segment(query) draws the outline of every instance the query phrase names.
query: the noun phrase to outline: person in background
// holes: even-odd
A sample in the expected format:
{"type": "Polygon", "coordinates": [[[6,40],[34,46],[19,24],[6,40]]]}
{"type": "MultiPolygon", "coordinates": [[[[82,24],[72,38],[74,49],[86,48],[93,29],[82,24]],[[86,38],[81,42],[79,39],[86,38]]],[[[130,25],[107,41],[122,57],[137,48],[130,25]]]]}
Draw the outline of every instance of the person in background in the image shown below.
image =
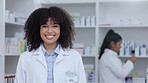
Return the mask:
{"type": "Polygon", "coordinates": [[[99,69],[100,83],[124,83],[125,81],[125,77],[132,71],[134,67],[134,63],[136,60],[135,56],[133,56],[129,58],[128,59],[123,65],[122,61],[118,58],[118,54],[121,46],[122,41],[122,37],[117,33],[115,33],[111,28],[106,35],[103,41],[101,48],[99,59],[100,60],[99,63],[100,63],[99,65],[99,69]]]}
{"type": "Polygon", "coordinates": [[[25,24],[24,29],[25,35],[24,39],[25,39],[29,50],[21,54],[18,63],[16,73],[15,83],[86,83],[86,78],[83,64],[81,56],[78,52],[73,49],[72,49],[75,31],[74,28],[74,24],[70,15],[63,9],[59,7],[55,6],[52,6],[48,8],[39,8],[32,12],[25,24]]]}

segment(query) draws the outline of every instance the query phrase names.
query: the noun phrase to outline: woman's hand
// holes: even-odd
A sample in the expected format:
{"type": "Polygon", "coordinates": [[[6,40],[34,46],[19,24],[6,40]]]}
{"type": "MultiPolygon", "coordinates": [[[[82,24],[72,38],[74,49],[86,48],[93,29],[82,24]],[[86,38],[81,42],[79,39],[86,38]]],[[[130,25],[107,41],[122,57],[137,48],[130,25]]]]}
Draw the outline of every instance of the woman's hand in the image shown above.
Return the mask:
{"type": "Polygon", "coordinates": [[[130,57],[127,59],[133,62],[133,63],[137,61],[137,58],[134,56],[130,57]]]}

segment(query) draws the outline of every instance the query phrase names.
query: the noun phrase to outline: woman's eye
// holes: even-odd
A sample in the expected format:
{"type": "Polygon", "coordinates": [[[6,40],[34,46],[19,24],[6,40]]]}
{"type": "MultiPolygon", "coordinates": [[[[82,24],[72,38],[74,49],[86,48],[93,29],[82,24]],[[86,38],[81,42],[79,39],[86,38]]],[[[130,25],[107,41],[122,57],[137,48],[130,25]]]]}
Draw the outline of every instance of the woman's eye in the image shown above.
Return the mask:
{"type": "Polygon", "coordinates": [[[52,26],[55,27],[59,27],[56,25],[52,26]]]}
{"type": "Polygon", "coordinates": [[[60,25],[54,25],[51,27],[56,28],[60,27],[58,26],[60,25]]]}
{"type": "Polygon", "coordinates": [[[42,25],[43,28],[48,28],[48,26],[46,25],[42,25]]]}

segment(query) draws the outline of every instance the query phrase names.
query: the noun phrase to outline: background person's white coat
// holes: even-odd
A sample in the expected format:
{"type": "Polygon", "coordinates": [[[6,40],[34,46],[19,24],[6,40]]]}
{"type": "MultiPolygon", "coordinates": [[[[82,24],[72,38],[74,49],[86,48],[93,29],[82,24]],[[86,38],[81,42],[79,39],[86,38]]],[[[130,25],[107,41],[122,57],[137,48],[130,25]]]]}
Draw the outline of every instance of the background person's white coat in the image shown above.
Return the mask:
{"type": "Polygon", "coordinates": [[[127,60],[125,64],[122,64],[121,60],[119,59],[117,53],[109,49],[105,49],[105,51],[100,60],[99,70],[100,72],[99,71],[100,75],[100,83],[123,83],[125,82],[125,78],[131,71],[134,67],[132,62],[129,60],[127,60]]]}

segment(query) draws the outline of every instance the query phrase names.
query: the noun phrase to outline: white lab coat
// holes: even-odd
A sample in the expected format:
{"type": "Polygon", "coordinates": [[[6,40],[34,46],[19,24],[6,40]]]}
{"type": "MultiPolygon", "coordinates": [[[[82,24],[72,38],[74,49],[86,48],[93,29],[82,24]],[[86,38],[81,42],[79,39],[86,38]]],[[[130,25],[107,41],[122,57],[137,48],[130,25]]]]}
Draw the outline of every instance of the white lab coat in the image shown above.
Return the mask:
{"type": "Polygon", "coordinates": [[[99,70],[100,76],[100,83],[125,83],[125,78],[131,71],[134,67],[132,62],[129,60],[125,61],[127,62],[123,64],[122,61],[118,58],[117,53],[109,49],[105,49],[105,51],[100,60],[99,70]]]}
{"type": "MultiPolygon", "coordinates": [[[[84,68],[81,56],[78,52],[72,49],[66,50],[60,49],[60,52],[54,64],[53,74],[54,76],[54,83],[86,83],[86,80],[84,68]]],[[[19,61],[18,63],[17,70],[16,74],[15,83],[47,83],[47,66],[46,61],[40,46],[37,50],[30,52],[27,51],[20,55],[19,61]]]]}

